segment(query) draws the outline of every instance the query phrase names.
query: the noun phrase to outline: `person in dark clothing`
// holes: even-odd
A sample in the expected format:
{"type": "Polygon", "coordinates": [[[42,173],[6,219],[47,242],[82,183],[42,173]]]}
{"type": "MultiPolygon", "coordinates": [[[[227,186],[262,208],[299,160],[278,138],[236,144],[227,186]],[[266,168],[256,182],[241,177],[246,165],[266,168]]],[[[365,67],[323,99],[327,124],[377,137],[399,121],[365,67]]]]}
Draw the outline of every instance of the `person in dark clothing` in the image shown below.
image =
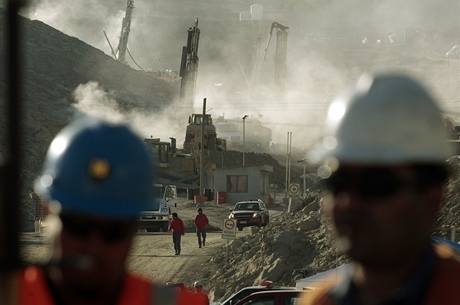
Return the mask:
{"type": "Polygon", "coordinates": [[[172,213],[173,218],[170,223],[169,227],[169,231],[172,231],[173,241],[175,251],[175,255],[180,255],[181,249],[181,238],[185,233],[185,229],[183,221],[179,218],[177,213],[172,213]]]}
{"type": "Polygon", "coordinates": [[[202,208],[199,208],[197,211],[198,213],[195,219],[195,223],[198,240],[199,249],[200,248],[205,246],[206,238],[206,230],[209,223],[207,216],[203,213],[202,208]]]}

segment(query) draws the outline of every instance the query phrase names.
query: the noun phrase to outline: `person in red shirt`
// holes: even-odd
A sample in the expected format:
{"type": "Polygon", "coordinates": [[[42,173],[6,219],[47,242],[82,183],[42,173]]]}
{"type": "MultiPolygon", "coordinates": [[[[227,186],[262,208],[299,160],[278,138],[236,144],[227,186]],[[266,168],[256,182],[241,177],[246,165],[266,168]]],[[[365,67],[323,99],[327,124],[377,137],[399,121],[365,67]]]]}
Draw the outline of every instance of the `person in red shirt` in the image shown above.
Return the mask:
{"type": "Polygon", "coordinates": [[[175,255],[180,255],[181,249],[181,238],[185,233],[185,229],[183,221],[179,218],[177,213],[172,213],[173,218],[170,223],[169,227],[169,231],[172,231],[173,241],[175,251],[175,255]]]}
{"type": "Polygon", "coordinates": [[[200,248],[205,246],[206,236],[206,230],[209,223],[207,216],[203,213],[202,208],[198,208],[198,211],[197,209],[198,214],[195,219],[195,223],[198,240],[199,249],[200,248]]]}

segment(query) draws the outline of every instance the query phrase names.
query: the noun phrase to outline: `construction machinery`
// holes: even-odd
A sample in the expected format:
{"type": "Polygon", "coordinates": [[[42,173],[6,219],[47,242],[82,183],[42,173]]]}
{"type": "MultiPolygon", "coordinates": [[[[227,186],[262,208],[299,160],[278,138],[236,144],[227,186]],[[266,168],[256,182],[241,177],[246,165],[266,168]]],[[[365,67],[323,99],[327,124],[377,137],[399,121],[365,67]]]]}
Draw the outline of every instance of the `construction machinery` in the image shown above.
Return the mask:
{"type": "Polygon", "coordinates": [[[182,47],[182,54],[180,68],[181,85],[180,88],[180,97],[182,101],[189,105],[193,105],[194,95],[198,70],[199,59],[198,54],[200,31],[198,27],[198,19],[195,19],[194,25],[188,29],[187,45],[182,47]]]}
{"type": "Polygon", "coordinates": [[[188,153],[192,153],[194,155],[199,155],[201,144],[201,128],[203,123],[204,127],[203,138],[203,150],[216,150],[217,138],[216,129],[212,121],[211,114],[206,114],[203,118],[203,114],[192,114],[189,118],[189,123],[186,130],[186,135],[184,143],[184,152],[188,153]]]}
{"type": "Polygon", "coordinates": [[[132,55],[128,47],[128,42],[130,31],[134,6],[134,0],[127,0],[127,4],[125,12],[125,17],[123,18],[121,31],[117,48],[115,50],[112,45],[105,31],[104,32],[105,37],[108,43],[111,50],[112,56],[118,61],[122,63],[127,64],[126,55],[127,53],[133,62],[139,69],[144,70],[136,61],[132,55]]]}
{"type": "Polygon", "coordinates": [[[281,91],[284,90],[286,81],[287,69],[287,43],[288,31],[289,27],[281,24],[277,22],[273,22],[271,25],[269,39],[265,51],[264,59],[266,59],[268,49],[273,35],[273,31],[276,30],[276,41],[274,61],[275,68],[274,71],[274,79],[275,83],[281,91]]]}

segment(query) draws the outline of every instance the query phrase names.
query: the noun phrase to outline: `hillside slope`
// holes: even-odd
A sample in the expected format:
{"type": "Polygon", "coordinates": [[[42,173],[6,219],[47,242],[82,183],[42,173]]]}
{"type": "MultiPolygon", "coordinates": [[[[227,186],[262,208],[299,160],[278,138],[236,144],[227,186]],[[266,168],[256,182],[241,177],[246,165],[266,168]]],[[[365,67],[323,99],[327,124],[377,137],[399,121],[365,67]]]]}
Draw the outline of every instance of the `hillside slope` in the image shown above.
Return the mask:
{"type": "MultiPolygon", "coordinates": [[[[23,57],[24,92],[22,92],[24,100],[23,127],[24,136],[23,140],[24,168],[22,172],[24,189],[23,198],[25,217],[26,222],[25,227],[30,229],[30,222],[34,213],[28,194],[32,191],[32,183],[40,169],[48,145],[55,134],[75,116],[76,110],[71,106],[75,103],[72,94],[79,85],[94,81],[107,91],[108,95],[115,100],[119,111],[124,112],[136,110],[147,114],[154,113],[169,104],[174,98],[178,83],[172,83],[153,78],[144,72],[136,71],[125,65],[119,63],[99,50],[75,38],[66,35],[41,22],[21,18],[20,22],[23,27],[24,33],[22,41],[24,50],[23,57]]],[[[0,99],[5,97],[6,76],[4,72],[4,63],[2,59],[0,77],[0,99]]],[[[1,127],[0,134],[1,148],[5,143],[5,129],[1,127]]],[[[0,59],[5,56],[5,43],[0,43],[0,59]]],[[[6,110],[4,100],[0,100],[0,113],[4,114],[6,110]]],[[[5,28],[0,26],[0,41],[4,41],[5,33],[5,28]]],[[[0,23],[4,22],[4,10],[0,8],[0,23]]]]}

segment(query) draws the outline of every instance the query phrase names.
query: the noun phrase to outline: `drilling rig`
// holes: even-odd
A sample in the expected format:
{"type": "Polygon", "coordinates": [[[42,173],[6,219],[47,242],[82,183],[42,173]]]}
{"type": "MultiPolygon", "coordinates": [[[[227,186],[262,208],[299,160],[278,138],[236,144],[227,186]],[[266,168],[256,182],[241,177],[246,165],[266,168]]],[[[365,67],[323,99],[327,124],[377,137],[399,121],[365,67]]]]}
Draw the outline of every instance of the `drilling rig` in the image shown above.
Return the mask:
{"type": "Polygon", "coordinates": [[[266,57],[267,53],[273,34],[273,32],[276,28],[276,37],[275,56],[274,63],[275,67],[274,72],[274,76],[275,84],[279,87],[280,91],[283,91],[285,87],[287,71],[287,41],[288,31],[289,27],[281,24],[277,22],[273,22],[271,26],[269,39],[267,45],[265,49],[265,53],[264,60],[266,57]]]}
{"type": "Polygon", "coordinates": [[[193,105],[195,87],[196,83],[198,68],[199,59],[198,56],[198,51],[200,31],[198,27],[198,19],[195,19],[194,25],[188,29],[187,45],[182,47],[182,54],[180,68],[181,85],[180,90],[180,96],[181,100],[186,102],[189,106],[193,105]]]}
{"type": "Polygon", "coordinates": [[[133,9],[134,11],[134,0],[127,0],[127,5],[125,13],[125,17],[123,18],[122,25],[118,46],[116,50],[114,50],[109,40],[105,31],[104,30],[104,34],[109,45],[113,56],[118,61],[126,64],[126,52],[131,56],[129,53],[128,44],[128,40],[130,31],[133,9]]]}

